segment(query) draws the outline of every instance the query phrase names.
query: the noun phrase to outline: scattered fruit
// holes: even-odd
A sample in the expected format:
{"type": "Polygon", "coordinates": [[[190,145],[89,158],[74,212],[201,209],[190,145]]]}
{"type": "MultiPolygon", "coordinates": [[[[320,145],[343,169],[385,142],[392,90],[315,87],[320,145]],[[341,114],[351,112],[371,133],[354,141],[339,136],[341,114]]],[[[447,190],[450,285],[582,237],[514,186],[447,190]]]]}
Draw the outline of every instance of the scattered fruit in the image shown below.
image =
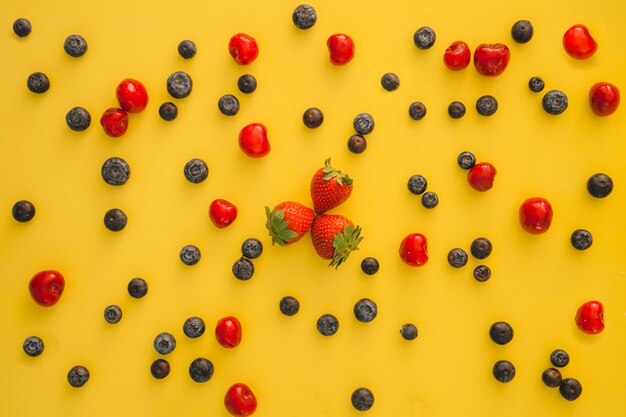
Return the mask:
{"type": "Polygon", "coordinates": [[[531,22],[527,20],[518,20],[512,27],[511,31],[511,35],[514,41],[521,44],[529,42],[532,39],[534,32],[533,26],[531,22]]]}
{"type": "Polygon", "coordinates": [[[560,368],[564,367],[569,364],[570,358],[568,352],[562,349],[557,349],[550,353],[550,362],[551,362],[553,366],[560,368]]]}
{"type": "Polygon", "coordinates": [[[471,52],[469,46],[465,42],[461,41],[455,41],[445,50],[443,58],[444,63],[446,67],[454,71],[458,71],[464,69],[469,65],[471,58],[471,52]]]}
{"type": "Polygon", "coordinates": [[[577,379],[573,378],[566,378],[562,380],[562,381],[559,387],[559,391],[562,397],[567,400],[570,401],[576,400],[582,393],[582,385],[577,379]]]}
{"type": "Polygon", "coordinates": [[[55,305],[59,300],[64,290],[65,284],[65,280],[63,276],[60,272],[53,270],[43,270],[34,275],[29,282],[29,291],[34,301],[41,306],[48,307],[55,305]]]}
{"type": "Polygon", "coordinates": [[[357,134],[362,135],[366,135],[372,132],[375,126],[374,120],[371,114],[367,113],[359,113],[353,120],[353,126],[357,134]]]}
{"type": "Polygon", "coordinates": [[[558,115],[562,113],[567,109],[568,105],[568,99],[567,95],[563,92],[559,90],[552,90],[545,93],[545,94],[542,100],[542,106],[545,111],[549,114],[554,115],[558,115]]]}
{"type": "Polygon", "coordinates": [[[366,411],[370,409],[374,403],[374,397],[372,391],[367,388],[362,387],[357,389],[352,393],[351,398],[351,402],[354,408],[359,411],[366,411]]]}
{"type": "Polygon", "coordinates": [[[34,336],[30,336],[25,339],[23,343],[23,349],[26,354],[31,357],[35,357],[41,355],[44,349],[44,344],[41,338],[34,336]]]}
{"type": "Polygon", "coordinates": [[[549,202],[545,198],[537,197],[533,197],[524,201],[520,207],[519,212],[520,223],[523,229],[532,234],[539,234],[544,233],[549,229],[553,215],[553,210],[549,202]]]}
{"type": "Polygon", "coordinates": [[[329,51],[331,63],[335,65],[344,65],[348,63],[353,59],[355,51],[355,44],[351,37],[345,34],[338,33],[330,36],[327,41],[327,46],[329,51]]]}
{"type": "Polygon", "coordinates": [[[229,226],[236,220],[238,212],[237,207],[232,203],[224,199],[214,199],[210,205],[209,210],[209,216],[214,225],[218,228],[224,228],[229,226]]]}
{"type": "Polygon", "coordinates": [[[237,318],[232,316],[228,316],[218,320],[215,330],[215,335],[217,340],[220,345],[226,348],[233,348],[239,345],[242,339],[242,328],[241,324],[237,318]]]}
{"type": "Polygon", "coordinates": [[[569,28],[565,33],[563,37],[563,46],[567,54],[576,59],[588,59],[597,51],[597,44],[591,35],[587,27],[581,24],[576,24],[569,28]]]}
{"type": "Polygon", "coordinates": [[[410,177],[407,183],[407,188],[411,193],[416,195],[420,195],[424,193],[426,189],[428,184],[426,179],[423,175],[415,174],[410,177]]]}
{"type": "Polygon", "coordinates": [[[199,317],[193,316],[186,319],[183,325],[183,331],[186,336],[190,338],[197,338],[203,335],[206,329],[205,323],[203,319],[199,317]]]}
{"type": "Polygon", "coordinates": [[[476,103],[476,109],[479,114],[483,116],[491,116],[497,111],[498,107],[498,103],[495,97],[488,95],[484,95],[479,98],[476,103]]]}
{"type": "Polygon", "coordinates": [[[427,238],[423,234],[417,233],[413,233],[406,236],[402,241],[400,245],[399,252],[400,257],[407,265],[415,267],[423,266],[428,261],[427,244],[427,238]]]}
{"type": "Polygon", "coordinates": [[[324,336],[331,336],[335,334],[338,330],[339,326],[339,322],[335,316],[331,314],[324,314],[318,319],[317,324],[317,328],[320,333],[324,336]]]}
{"type": "Polygon", "coordinates": [[[90,373],[86,367],[78,365],[71,368],[68,373],[67,376],[68,383],[75,388],[79,388],[85,385],[88,381],[90,377],[90,373]]]}
{"type": "Polygon", "coordinates": [[[128,285],[127,290],[130,296],[134,298],[142,298],[147,294],[148,290],[148,286],[146,281],[141,278],[137,277],[130,280],[128,285]]]}
{"type": "Polygon", "coordinates": [[[414,102],[410,104],[408,112],[411,119],[416,120],[420,120],[424,118],[426,114],[427,110],[425,105],[423,103],[419,102],[414,102]]]}
{"type": "Polygon", "coordinates": [[[348,148],[352,153],[357,154],[363,153],[367,147],[367,141],[364,136],[357,134],[353,134],[348,140],[347,144],[348,148]]]}
{"type": "Polygon", "coordinates": [[[599,198],[605,198],[612,192],[613,188],[613,179],[606,174],[600,173],[596,173],[589,178],[587,182],[587,189],[589,193],[592,197],[599,198]]]}
{"type": "Polygon", "coordinates": [[[241,248],[242,255],[248,259],[256,259],[262,254],[263,250],[263,246],[261,241],[255,238],[248,238],[242,243],[241,248]]]}
{"type": "Polygon", "coordinates": [[[138,113],[144,110],[148,102],[148,95],[145,86],[139,81],[129,78],[120,82],[116,89],[116,96],[121,108],[128,113],[138,113]]]}
{"type": "Polygon", "coordinates": [[[466,111],[465,105],[461,102],[457,101],[454,101],[449,104],[448,109],[448,115],[453,119],[459,119],[463,117],[465,115],[466,111]]]}
{"type": "Polygon", "coordinates": [[[544,370],[542,374],[542,380],[545,385],[551,388],[557,387],[561,384],[562,380],[562,376],[559,370],[553,368],[549,368],[544,370]]]}
{"type": "Polygon", "coordinates": [[[116,157],[111,157],[104,162],[101,169],[101,175],[103,179],[107,184],[115,186],[119,186],[125,184],[128,180],[130,176],[130,167],[124,159],[116,157]]]}
{"type": "Polygon", "coordinates": [[[159,115],[163,120],[167,121],[171,121],[177,118],[178,114],[178,109],[176,105],[174,103],[170,102],[163,102],[159,108],[159,115]]]}
{"type": "Polygon", "coordinates": [[[468,172],[467,179],[470,186],[474,189],[478,191],[483,192],[490,190],[493,186],[494,179],[497,172],[496,168],[491,164],[486,162],[482,162],[474,165],[468,172]]]}
{"type": "Polygon", "coordinates": [[[492,372],[496,380],[502,383],[507,383],[513,380],[516,374],[516,370],[514,366],[510,361],[506,360],[499,360],[494,364],[492,372]]]}
{"type": "Polygon", "coordinates": [[[346,260],[351,252],[358,249],[358,245],[364,237],[360,237],[361,229],[359,225],[355,227],[351,221],[342,215],[338,215],[320,214],[313,219],[311,230],[311,235],[314,248],[317,254],[324,259],[331,259],[329,266],[337,268],[346,260]]]}
{"type": "Polygon", "coordinates": [[[191,378],[194,382],[201,383],[208,382],[206,381],[210,380],[214,373],[214,368],[213,363],[209,360],[205,358],[200,357],[193,360],[189,367],[189,374],[191,378]]]}
{"type": "Polygon", "coordinates": [[[160,358],[153,361],[151,365],[150,369],[152,376],[156,379],[162,379],[168,376],[170,372],[170,365],[168,361],[164,359],[160,358]]]}
{"type": "Polygon", "coordinates": [[[501,321],[492,324],[489,330],[489,336],[493,342],[499,345],[504,345],[508,343],[512,340],[514,332],[513,329],[509,323],[501,321]]]}
{"type": "Polygon", "coordinates": [[[253,37],[243,33],[239,33],[232,36],[228,45],[229,52],[237,64],[244,65],[249,65],[257,58],[259,51],[258,45],[256,41],[253,37]]]}
{"type": "Polygon", "coordinates": [[[234,95],[230,94],[227,94],[220,97],[218,101],[218,108],[223,115],[230,116],[234,116],[239,112],[240,108],[240,104],[238,99],[234,95]]]}
{"type": "Polygon", "coordinates": [[[471,244],[470,251],[473,257],[477,259],[485,259],[491,254],[492,250],[492,244],[489,239],[484,237],[480,237],[473,240],[471,244]]]}
{"type": "Polygon", "coordinates": [[[367,257],[362,260],[361,265],[361,269],[365,274],[369,275],[373,275],[377,273],[379,269],[379,264],[378,260],[372,257],[367,257]]]}
{"type": "Polygon", "coordinates": [[[187,73],[182,71],[178,71],[173,73],[168,77],[166,85],[168,93],[174,98],[179,99],[185,98],[189,96],[192,91],[193,83],[191,77],[187,73]]]}
{"type": "Polygon", "coordinates": [[[176,341],[175,337],[171,334],[167,332],[162,332],[156,336],[154,340],[153,345],[158,354],[165,355],[171,353],[176,347],[176,341]]]}
{"type": "Polygon", "coordinates": [[[186,179],[190,182],[194,184],[200,183],[204,181],[208,176],[208,166],[204,160],[197,158],[193,158],[186,163],[184,168],[183,173],[186,179]]]}
{"type": "Polygon", "coordinates": [[[300,306],[299,301],[295,297],[291,296],[285,296],[281,298],[279,304],[279,308],[282,314],[288,316],[292,316],[298,313],[300,306]]]}
{"type": "Polygon", "coordinates": [[[376,303],[372,300],[368,298],[364,298],[357,301],[354,306],[353,312],[357,320],[361,322],[371,322],[376,318],[378,311],[376,303]]]}
{"type": "Polygon", "coordinates": [[[305,126],[311,129],[318,128],[323,123],[324,117],[322,112],[319,108],[311,107],[306,110],[303,115],[303,122],[305,126]]]}
{"type": "Polygon", "coordinates": [[[114,208],[109,210],[105,213],[104,220],[104,224],[107,229],[114,232],[118,232],[122,230],[126,227],[127,223],[127,216],[120,208],[114,208]]]}
{"type": "Polygon", "coordinates": [[[27,86],[30,91],[36,94],[42,94],[46,92],[50,87],[50,82],[48,77],[44,73],[40,72],[35,72],[30,75],[27,80],[27,86]]]}
{"type": "Polygon", "coordinates": [[[457,163],[461,169],[468,170],[474,167],[476,163],[476,159],[475,155],[471,152],[467,151],[463,151],[458,155],[457,159],[457,163]]]}
{"type": "Polygon", "coordinates": [[[391,73],[385,73],[381,78],[381,85],[385,90],[390,92],[395,90],[399,88],[400,82],[400,80],[397,74],[393,73],[389,72],[391,73]]]}
{"type": "Polygon", "coordinates": [[[608,116],[614,113],[618,108],[620,101],[620,96],[619,89],[613,84],[606,82],[598,82],[591,87],[589,93],[589,100],[592,111],[599,116],[608,116]]]}
{"type": "Polygon", "coordinates": [[[254,273],[254,265],[252,261],[241,256],[238,260],[236,260],[232,267],[232,272],[235,277],[239,280],[244,281],[251,279],[254,273]]]}
{"type": "Polygon", "coordinates": [[[480,282],[484,282],[490,279],[491,275],[491,271],[489,267],[485,265],[477,265],[473,271],[473,275],[476,280],[480,282]]]}
{"type": "Polygon", "coordinates": [[[84,55],[87,51],[88,47],[86,40],[80,35],[75,34],[67,37],[64,42],[64,49],[67,54],[72,57],[80,57],[84,55]]]}
{"type": "Polygon", "coordinates": [[[400,333],[402,337],[406,340],[410,341],[416,339],[418,335],[418,330],[416,326],[414,324],[410,323],[406,323],[401,326],[400,333]]]}
{"type": "Polygon", "coordinates": [[[310,230],[314,215],[314,211],[310,208],[296,202],[287,201],[276,205],[270,213],[269,207],[265,207],[266,215],[267,219],[266,226],[272,239],[272,244],[276,243],[282,246],[289,245],[298,241],[310,230]]]}
{"type": "Polygon", "coordinates": [[[177,49],[180,56],[185,59],[189,59],[193,58],[196,54],[197,53],[197,49],[196,45],[193,41],[189,40],[182,40],[178,45],[177,49]]]}
{"type": "Polygon", "coordinates": [[[431,48],[434,44],[436,40],[436,35],[434,30],[429,27],[425,26],[418,29],[414,34],[413,39],[414,43],[418,48],[423,50],[431,48]]]}
{"type": "Polygon", "coordinates": [[[13,26],[13,30],[15,34],[21,38],[27,36],[31,33],[32,29],[32,25],[30,21],[28,19],[24,18],[19,18],[14,21],[13,26]]]}
{"type": "Polygon", "coordinates": [[[583,332],[587,334],[593,335],[601,333],[604,329],[605,326],[604,321],[604,309],[603,304],[597,301],[589,301],[580,306],[575,317],[575,321],[579,329],[583,332]]]}
{"type": "Polygon", "coordinates": [[[179,251],[179,257],[183,263],[188,266],[191,266],[196,264],[200,261],[201,255],[199,248],[194,245],[186,245],[179,251]]]}
{"type": "Polygon", "coordinates": [[[230,414],[236,417],[245,417],[255,413],[257,406],[257,400],[253,392],[246,384],[240,383],[236,383],[229,388],[225,396],[224,403],[227,410],[230,414]]]}
{"type": "Polygon", "coordinates": [[[474,65],[479,74],[486,76],[498,76],[505,70],[510,60],[510,52],[508,47],[501,43],[496,43],[494,44],[480,44],[476,49],[474,53],[474,65]]]}
{"type": "Polygon", "coordinates": [[[468,256],[466,251],[460,248],[454,248],[449,251],[447,256],[448,264],[454,268],[460,268],[466,265],[468,260],[468,256]]]}
{"type": "Polygon", "coordinates": [[[103,114],[100,119],[100,123],[104,130],[106,134],[112,137],[119,137],[125,134],[127,130],[128,126],[128,116],[127,112],[120,108],[108,108],[103,114]]]}
{"type": "Polygon", "coordinates": [[[573,247],[578,250],[585,250],[589,248],[592,244],[593,240],[592,236],[590,232],[584,229],[576,229],[572,234],[570,240],[573,247]]]}
{"type": "Polygon", "coordinates": [[[439,203],[439,198],[437,194],[431,191],[423,193],[421,199],[422,206],[428,209],[432,209],[436,207],[439,203]]]}
{"type": "Polygon", "coordinates": [[[309,29],[314,26],[317,20],[317,14],[315,10],[311,5],[306,4],[302,4],[297,6],[292,15],[292,20],[294,24],[298,29],[302,29],[304,30],[309,29]]]}
{"type": "Polygon", "coordinates": [[[34,205],[32,202],[25,200],[20,200],[13,205],[12,210],[12,215],[15,220],[22,223],[30,221],[35,216],[36,210],[34,205]]]}
{"type": "Polygon", "coordinates": [[[81,131],[85,130],[90,126],[91,122],[91,117],[89,113],[85,108],[81,107],[75,107],[70,109],[66,115],[66,123],[69,128],[74,131],[81,131]]]}
{"type": "Polygon", "coordinates": [[[267,155],[270,151],[270,144],[267,135],[267,129],[262,123],[252,123],[241,129],[239,136],[239,145],[242,151],[247,155],[254,158],[259,158],[267,155]]]}
{"type": "Polygon", "coordinates": [[[120,307],[116,305],[110,305],[105,308],[104,313],[104,318],[107,323],[111,324],[115,324],[119,322],[121,320],[122,316],[122,311],[120,307]]]}
{"type": "Polygon", "coordinates": [[[332,167],[330,158],[325,160],[325,166],[317,170],[313,176],[310,186],[310,192],[314,209],[317,214],[322,214],[340,205],[350,197],[353,189],[353,180],[346,174],[332,167]]]}
{"type": "Polygon", "coordinates": [[[245,74],[240,76],[237,82],[238,89],[245,94],[251,94],[256,90],[257,86],[257,80],[253,75],[249,74],[245,74]]]}
{"type": "Polygon", "coordinates": [[[545,85],[544,81],[541,77],[535,76],[534,76],[529,79],[528,88],[533,92],[540,92],[544,89],[545,85]]]}

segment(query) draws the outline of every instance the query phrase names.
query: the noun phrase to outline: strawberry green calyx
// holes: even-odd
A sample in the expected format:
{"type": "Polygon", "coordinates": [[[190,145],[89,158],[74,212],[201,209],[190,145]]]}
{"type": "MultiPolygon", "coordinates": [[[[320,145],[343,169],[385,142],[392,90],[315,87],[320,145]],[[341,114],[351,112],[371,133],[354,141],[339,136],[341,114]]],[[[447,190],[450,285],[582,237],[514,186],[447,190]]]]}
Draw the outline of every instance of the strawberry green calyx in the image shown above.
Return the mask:
{"type": "Polygon", "coordinates": [[[327,181],[335,178],[338,184],[341,186],[345,184],[348,186],[352,185],[353,180],[347,175],[338,170],[335,170],[331,165],[331,158],[325,159],[325,167],[323,170],[324,174],[323,179],[327,181]]]}
{"type": "Polygon", "coordinates": [[[284,219],[285,211],[283,210],[278,210],[270,211],[269,207],[265,207],[267,219],[266,226],[272,239],[272,244],[276,243],[281,246],[284,246],[288,244],[297,236],[296,232],[288,228],[290,222],[284,219]]]}
{"type": "Polygon", "coordinates": [[[347,259],[351,252],[358,249],[358,245],[363,238],[360,234],[362,230],[360,226],[353,227],[348,224],[344,228],[342,232],[337,233],[333,238],[333,247],[335,250],[329,266],[337,268],[347,259]]]}

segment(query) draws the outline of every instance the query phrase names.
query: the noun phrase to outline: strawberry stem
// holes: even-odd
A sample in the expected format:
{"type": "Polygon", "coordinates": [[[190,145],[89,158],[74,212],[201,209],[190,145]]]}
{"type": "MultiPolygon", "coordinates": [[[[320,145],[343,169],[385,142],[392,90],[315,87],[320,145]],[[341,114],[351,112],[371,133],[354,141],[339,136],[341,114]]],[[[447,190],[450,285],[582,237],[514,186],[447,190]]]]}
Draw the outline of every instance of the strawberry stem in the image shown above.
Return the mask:
{"type": "Polygon", "coordinates": [[[292,241],[297,236],[296,232],[288,228],[290,221],[288,220],[284,220],[284,210],[280,210],[270,211],[269,207],[265,206],[267,221],[266,226],[272,239],[272,244],[276,243],[281,246],[284,246],[292,241]]]}
{"type": "Polygon", "coordinates": [[[347,175],[338,170],[334,169],[331,164],[331,158],[327,158],[325,161],[325,167],[323,170],[324,174],[323,179],[327,181],[335,177],[337,182],[341,187],[343,184],[349,185],[348,186],[352,184],[353,180],[347,175]]]}
{"type": "Polygon", "coordinates": [[[352,251],[359,249],[358,245],[363,238],[360,234],[362,230],[360,226],[353,227],[348,224],[344,227],[343,231],[336,234],[333,238],[333,247],[335,250],[329,266],[337,268],[346,260],[352,251]]]}

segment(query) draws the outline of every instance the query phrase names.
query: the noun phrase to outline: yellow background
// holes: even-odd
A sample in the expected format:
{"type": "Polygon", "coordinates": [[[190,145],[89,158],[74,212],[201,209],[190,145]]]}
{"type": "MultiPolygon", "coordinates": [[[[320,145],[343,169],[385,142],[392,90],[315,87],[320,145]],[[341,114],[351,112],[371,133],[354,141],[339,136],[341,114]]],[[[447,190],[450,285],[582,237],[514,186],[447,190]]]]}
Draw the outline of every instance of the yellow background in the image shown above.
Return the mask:
{"type": "Polygon", "coordinates": [[[626,264],[624,256],[626,187],[624,107],[606,119],[593,115],[587,103],[588,88],[597,81],[611,81],[626,92],[624,1],[499,1],[363,2],[315,1],[319,22],[305,32],[292,25],[291,14],[298,2],[12,1],[4,1],[0,27],[3,91],[0,103],[0,212],[1,325],[3,329],[0,415],[226,416],[222,396],[234,381],[249,384],[260,401],[256,416],[356,416],[349,396],[359,385],[371,388],[376,398],[370,416],[623,416],[626,387],[626,264]],[[264,208],[288,199],[310,204],[309,180],[327,157],[354,179],[354,195],[337,210],[362,226],[364,241],[339,270],[329,269],[313,250],[308,237],[292,247],[272,247],[264,226],[264,208]],[[455,40],[465,40],[473,50],[479,43],[505,42],[511,48],[511,65],[497,78],[481,77],[471,66],[462,72],[451,72],[441,63],[444,49],[455,40]],[[115,86],[129,76],[145,83],[151,100],[145,112],[131,116],[127,135],[116,139],[105,136],[98,122],[103,110],[116,105],[115,86]],[[569,403],[540,382],[552,349],[565,348],[572,358],[562,375],[580,379],[584,394],[569,403]],[[492,268],[492,279],[482,284],[471,278],[476,259],[457,271],[446,264],[446,253],[455,246],[467,249],[477,236],[489,237],[495,250],[484,262],[492,268]],[[57,269],[66,276],[66,290],[57,306],[42,309],[29,298],[27,281],[41,269],[57,269]],[[553,225],[545,235],[528,235],[518,225],[517,209],[530,196],[548,197],[555,210],[553,225]],[[456,161],[457,154],[467,149],[499,169],[494,188],[485,194],[472,191],[456,161]],[[563,52],[561,35],[576,22],[586,24],[600,46],[588,61],[574,61],[563,52]],[[238,130],[252,121],[266,124],[273,151],[262,159],[250,159],[237,148],[238,130]],[[259,237],[266,246],[250,282],[238,282],[229,271],[247,237],[259,237]],[[404,265],[396,253],[401,239],[411,232],[423,232],[429,239],[430,262],[418,270],[404,265]],[[573,324],[577,306],[593,298],[605,303],[606,330],[598,336],[584,335],[573,324]],[[562,116],[549,116],[541,109],[541,96],[528,91],[527,80],[535,74],[544,78],[547,90],[559,88],[569,96],[570,106],[562,116]],[[165,380],[153,380],[148,367],[157,356],[151,341],[161,331],[173,332],[179,344],[167,358],[173,370],[165,380]],[[261,49],[257,61],[246,67],[236,65],[226,51],[229,38],[239,31],[255,36],[261,49]],[[243,344],[231,351],[220,347],[211,333],[216,321],[225,315],[237,315],[244,328],[243,344]],[[355,114],[369,111],[377,123],[363,155],[350,154],[346,146],[355,114]],[[352,63],[340,68],[330,64],[325,39],[339,31],[354,38],[357,52],[352,63]],[[131,179],[121,188],[104,184],[99,172],[103,161],[112,156],[124,157],[131,166],[131,179]],[[238,205],[240,217],[227,229],[214,228],[206,212],[214,198],[224,198],[238,205]],[[408,177],[422,173],[442,202],[428,211],[405,189],[408,177]],[[184,100],[171,100],[165,88],[169,73],[186,70],[194,81],[193,93],[184,100]],[[599,171],[612,176],[616,190],[604,200],[590,198],[585,187],[588,177],[599,171]],[[215,364],[215,376],[205,384],[194,383],[187,374],[188,363],[202,355],[215,364]],[[92,115],[92,127],[81,133],[68,130],[64,115],[74,106],[85,106],[92,115]],[[208,161],[209,179],[193,185],[183,178],[183,165],[194,156],[208,161]],[[487,337],[490,324],[501,319],[513,324],[516,336],[509,345],[497,346],[487,337]],[[357,322],[351,308],[362,296],[376,300],[380,315],[371,323],[357,322]],[[103,227],[104,212],[119,206],[129,217],[127,229],[114,234],[103,227]],[[76,60],[62,51],[66,35],[82,34],[90,45],[86,55],[76,60]],[[529,18],[536,32],[529,44],[515,44],[509,35],[513,22],[529,18]],[[434,28],[438,38],[432,50],[418,50],[411,39],[415,30],[424,24],[434,28]],[[499,358],[513,361],[518,374],[510,384],[499,384],[490,373],[499,358]],[[339,333],[327,339],[319,335],[314,324],[322,313],[334,313],[340,320],[339,333]],[[11,206],[20,199],[32,200],[38,212],[29,224],[12,220],[11,206]],[[79,363],[89,368],[92,377],[83,389],[72,389],[65,380],[68,369],[79,363]],[[192,314],[204,318],[209,330],[195,341],[184,336],[181,324],[192,314]],[[568,239],[575,228],[589,228],[595,240],[588,252],[574,251],[568,239]],[[217,98],[231,92],[241,100],[241,112],[231,119],[218,113],[217,98]],[[48,74],[52,88],[43,95],[31,94],[25,80],[35,70],[48,74]],[[473,105],[482,94],[494,94],[500,106],[494,117],[479,117],[473,105]],[[320,129],[308,130],[300,121],[304,109],[319,106],[326,117],[320,129]],[[47,347],[39,358],[26,357],[20,344],[29,335],[39,335],[47,347]],[[183,266],[177,253],[186,244],[196,244],[203,253],[199,265],[183,266]],[[125,287],[134,276],[146,278],[150,290],[144,299],[131,299],[125,287]],[[301,301],[301,312],[290,318],[279,313],[278,300],[292,294],[301,301]],[[238,93],[237,78],[248,71],[256,76],[259,88],[251,96],[238,93]],[[158,108],[163,101],[176,101],[180,117],[170,124],[159,119],[158,108]],[[101,314],[108,304],[120,304],[124,315],[119,325],[106,324],[101,314]],[[20,40],[10,28],[17,17],[30,18],[34,32],[20,40]],[[419,123],[407,117],[408,104],[418,99],[427,105],[428,115],[419,123]],[[401,87],[391,94],[380,87],[380,76],[391,71],[400,75],[401,87]],[[195,40],[199,54],[184,61],[175,50],[182,39],[195,40]],[[359,270],[364,256],[377,256],[382,266],[371,278],[359,270]],[[414,342],[403,341],[398,330],[404,322],[415,322],[420,334],[414,342]],[[452,100],[466,103],[466,117],[452,121],[445,110],[452,100]]]}

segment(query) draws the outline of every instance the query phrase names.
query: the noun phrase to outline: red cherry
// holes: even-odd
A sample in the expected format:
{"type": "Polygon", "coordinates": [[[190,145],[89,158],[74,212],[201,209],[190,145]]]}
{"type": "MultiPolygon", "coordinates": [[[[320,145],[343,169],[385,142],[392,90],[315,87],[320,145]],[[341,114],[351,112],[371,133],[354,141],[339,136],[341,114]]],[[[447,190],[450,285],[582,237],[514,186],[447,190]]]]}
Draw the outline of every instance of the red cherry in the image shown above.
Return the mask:
{"type": "Polygon", "coordinates": [[[590,34],[588,28],[580,23],[569,28],[565,33],[563,37],[563,46],[568,55],[576,59],[586,59],[592,56],[597,51],[597,43],[590,34]]]}
{"type": "Polygon", "coordinates": [[[454,71],[462,70],[468,66],[470,62],[471,58],[471,53],[469,47],[465,42],[461,41],[456,41],[451,44],[446,50],[443,57],[444,63],[448,68],[454,71]]]}
{"type": "Polygon", "coordinates": [[[238,33],[231,37],[228,46],[229,52],[235,61],[237,63],[241,65],[247,65],[253,62],[257,58],[259,51],[258,44],[254,38],[244,33],[238,33]]]}
{"type": "Polygon", "coordinates": [[[545,232],[549,229],[553,215],[553,211],[551,205],[546,199],[539,197],[534,197],[524,201],[520,207],[519,213],[521,226],[528,232],[532,234],[540,234],[545,232]]]}
{"type": "Polygon", "coordinates": [[[237,318],[230,316],[222,318],[218,321],[215,330],[216,338],[220,345],[226,348],[234,348],[240,344],[242,337],[242,327],[237,318]]]}
{"type": "Polygon", "coordinates": [[[424,265],[428,261],[427,244],[427,238],[422,234],[416,232],[405,237],[401,243],[399,253],[402,260],[408,265],[416,267],[424,265]]]}
{"type": "Polygon", "coordinates": [[[103,114],[100,120],[100,122],[106,134],[113,137],[118,137],[124,135],[128,127],[128,116],[127,112],[120,108],[108,108],[103,114]]]}
{"type": "Polygon", "coordinates": [[[330,55],[330,60],[333,65],[344,65],[350,62],[354,58],[355,46],[354,41],[347,34],[332,34],[327,41],[327,45],[330,55]]]}
{"type": "Polygon", "coordinates": [[[262,123],[253,123],[246,126],[240,131],[239,138],[239,146],[246,155],[257,158],[262,157],[268,154],[270,150],[270,145],[267,136],[267,129],[262,123]]]}
{"type": "Polygon", "coordinates": [[[116,96],[122,109],[130,113],[137,113],[143,111],[147,105],[148,101],[148,95],[145,86],[139,81],[132,79],[124,79],[117,87],[116,92],[116,96]]]}
{"type": "Polygon", "coordinates": [[[582,332],[593,335],[602,332],[605,326],[604,323],[604,319],[603,315],[604,311],[602,303],[595,301],[589,301],[580,306],[576,314],[575,320],[578,327],[582,332]]]}
{"type": "Polygon", "coordinates": [[[510,53],[509,49],[506,45],[499,43],[494,44],[480,44],[476,49],[474,53],[474,64],[476,69],[481,75],[490,76],[495,76],[499,75],[504,71],[508,64],[510,59],[510,53]]]}
{"type": "Polygon", "coordinates": [[[32,277],[29,283],[29,291],[34,301],[39,305],[47,307],[52,306],[58,302],[63,292],[65,284],[64,278],[60,272],[53,270],[45,270],[38,273],[32,277]]]}
{"type": "Polygon", "coordinates": [[[591,87],[589,94],[590,105],[593,112],[599,116],[607,116],[613,114],[618,108],[620,101],[620,94],[618,88],[613,84],[606,82],[598,82],[591,87]]]}
{"type": "Polygon", "coordinates": [[[224,403],[226,408],[230,414],[236,417],[243,417],[248,416],[254,413],[257,407],[257,401],[255,396],[251,389],[246,384],[240,383],[236,383],[229,388],[224,399],[224,403]]]}
{"type": "Polygon", "coordinates": [[[211,204],[209,210],[209,217],[216,227],[220,228],[224,228],[228,226],[236,220],[237,214],[237,209],[235,205],[226,200],[222,199],[215,199],[211,204]]]}
{"type": "Polygon", "coordinates": [[[496,168],[491,164],[486,162],[482,162],[474,165],[468,172],[467,180],[471,187],[478,191],[485,192],[493,187],[494,178],[497,173],[496,168]]]}

